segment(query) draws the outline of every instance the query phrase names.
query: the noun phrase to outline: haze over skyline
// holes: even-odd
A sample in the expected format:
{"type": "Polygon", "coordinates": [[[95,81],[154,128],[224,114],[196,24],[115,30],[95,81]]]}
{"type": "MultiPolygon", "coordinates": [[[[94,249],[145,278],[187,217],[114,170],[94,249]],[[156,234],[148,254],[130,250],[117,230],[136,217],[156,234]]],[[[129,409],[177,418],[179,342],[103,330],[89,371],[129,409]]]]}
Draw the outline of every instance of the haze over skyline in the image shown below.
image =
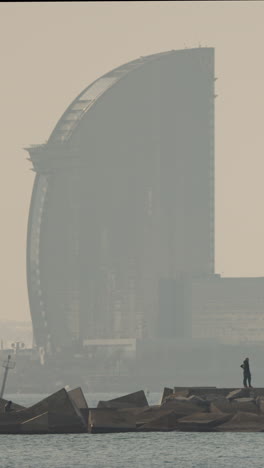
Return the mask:
{"type": "Polygon", "coordinates": [[[154,2],[28,3],[0,4],[1,55],[2,59],[1,114],[2,139],[1,204],[2,223],[1,236],[2,253],[1,270],[1,318],[7,317],[18,320],[30,320],[26,280],[26,241],[28,213],[34,176],[24,148],[31,144],[45,142],[67,106],[88,84],[103,74],[124,63],[142,56],[173,49],[203,46],[215,47],[216,104],[215,117],[215,169],[216,173],[215,210],[216,227],[215,238],[215,271],[224,276],[264,276],[264,255],[263,251],[264,223],[261,217],[264,194],[263,180],[264,164],[262,154],[262,112],[264,97],[261,86],[264,79],[264,67],[261,59],[262,55],[264,3],[259,2],[154,2]]]}

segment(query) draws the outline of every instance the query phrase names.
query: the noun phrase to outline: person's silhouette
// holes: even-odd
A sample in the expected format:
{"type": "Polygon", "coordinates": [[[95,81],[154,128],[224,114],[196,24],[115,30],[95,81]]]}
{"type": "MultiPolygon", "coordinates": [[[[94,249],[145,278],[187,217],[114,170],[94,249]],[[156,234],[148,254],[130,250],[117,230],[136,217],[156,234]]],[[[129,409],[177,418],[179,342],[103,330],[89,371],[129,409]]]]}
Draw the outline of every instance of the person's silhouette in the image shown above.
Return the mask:
{"type": "Polygon", "coordinates": [[[249,387],[252,388],[251,383],[251,374],[249,366],[249,359],[247,356],[243,362],[243,364],[239,367],[243,368],[243,384],[246,389],[249,385],[249,387]],[[248,386],[247,384],[248,382],[248,386]]]}

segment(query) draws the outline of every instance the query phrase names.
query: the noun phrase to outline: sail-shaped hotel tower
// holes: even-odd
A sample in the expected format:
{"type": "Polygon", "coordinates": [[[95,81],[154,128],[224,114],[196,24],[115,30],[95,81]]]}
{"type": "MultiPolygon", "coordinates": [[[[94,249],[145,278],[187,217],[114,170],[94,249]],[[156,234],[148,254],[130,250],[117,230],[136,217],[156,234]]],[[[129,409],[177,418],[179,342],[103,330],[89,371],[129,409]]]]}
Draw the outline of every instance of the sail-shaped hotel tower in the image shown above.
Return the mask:
{"type": "Polygon", "coordinates": [[[167,336],[171,338],[188,334],[188,312],[190,307],[186,286],[191,278],[205,278],[214,275],[214,48],[199,48],[174,50],[140,58],[114,69],[91,84],[72,102],[61,117],[46,144],[31,146],[28,150],[36,173],[29,216],[27,248],[27,272],[29,299],[36,345],[48,352],[54,352],[95,339],[107,340],[167,336]]]}

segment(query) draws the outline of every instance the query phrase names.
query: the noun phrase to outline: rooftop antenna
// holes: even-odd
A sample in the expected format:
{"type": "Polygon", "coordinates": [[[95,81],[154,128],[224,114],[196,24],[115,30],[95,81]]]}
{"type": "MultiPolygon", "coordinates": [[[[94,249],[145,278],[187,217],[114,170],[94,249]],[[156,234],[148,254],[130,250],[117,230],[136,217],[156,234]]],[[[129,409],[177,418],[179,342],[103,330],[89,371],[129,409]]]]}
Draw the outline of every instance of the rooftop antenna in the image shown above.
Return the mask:
{"type": "Polygon", "coordinates": [[[14,368],[16,364],[14,361],[11,361],[11,355],[8,355],[8,356],[7,360],[3,361],[3,363],[2,367],[5,369],[4,374],[1,391],[0,394],[0,398],[3,398],[3,396],[5,388],[7,377],[9,369],[14,369],[14,368]]]}

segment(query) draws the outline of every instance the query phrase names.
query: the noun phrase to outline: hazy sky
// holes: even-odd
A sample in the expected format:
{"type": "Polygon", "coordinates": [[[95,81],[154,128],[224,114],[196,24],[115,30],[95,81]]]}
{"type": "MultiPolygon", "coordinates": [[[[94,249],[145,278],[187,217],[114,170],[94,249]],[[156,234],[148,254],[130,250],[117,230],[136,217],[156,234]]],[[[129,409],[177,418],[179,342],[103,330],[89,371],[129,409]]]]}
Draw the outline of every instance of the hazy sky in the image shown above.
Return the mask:
{"type": "Polygon", "coordinates": [[[81,90],[96,78],[121,64],[142,56],[168,50],[202,46],[215,47],[216,91],[215,140],[216,174],[216,272],[226,276],[264,276],[264,151],[263,147],[264,105],[264,56],[263,52],[264,34],[264,2],[211,1],[201,2],[159,2],[16,3],[0,3],[1,86],[0,90],[1,146],[0,200],[1,206],[1,256],[0,273],[1,283],[0,318],[7,317],[21,320],[30,318],[27,294],[26,275],[26,237],[28,213],[34,174],[23,148],[31,144],[45,142],[65,108],[81,90]]]}

